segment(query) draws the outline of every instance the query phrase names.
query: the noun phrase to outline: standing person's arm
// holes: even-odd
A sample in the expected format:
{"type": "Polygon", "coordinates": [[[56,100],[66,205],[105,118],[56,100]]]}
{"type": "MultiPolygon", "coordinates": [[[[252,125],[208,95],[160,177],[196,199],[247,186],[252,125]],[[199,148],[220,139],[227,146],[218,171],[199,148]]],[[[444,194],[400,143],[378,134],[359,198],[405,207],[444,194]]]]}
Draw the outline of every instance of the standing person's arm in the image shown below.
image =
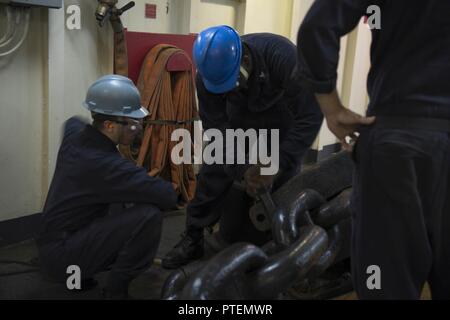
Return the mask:
{"type": "Polygon", "coordinates": [[[344,107],[341,102],[338,94],[336,90],[328,94],[316,94],[316,98],[323,113],[326,119],[328,127],[333,134],[339,139],[344,149],[350,152],[352,151],[354,143],[346,140],[346,137],[350,137],[354,142],[358,137],[355,132],[358,132],[358,128],[363,125],[369,125],[375,122],[375,117],[364,117],[344,107]]]}
{"type": "Polygon", "coordinates": [[[374,117],[363,117],[345,108],[342,104],[336,90],[337,74],[340,46],[340,38],[356,27],[361,19],[366,13],[368,7],[374,1],[362,0],[316,0],[301,25],[298,36],[298,50],[299,60],[298,70],[301,83],[315,93],[320,107],[326,119],[328,126],[341,142],[346,150],[351,150],[352,146],[344,139],[349,136],[356,140],[355,133],[360,125],[370,125],[375,121],[374,117]]]}

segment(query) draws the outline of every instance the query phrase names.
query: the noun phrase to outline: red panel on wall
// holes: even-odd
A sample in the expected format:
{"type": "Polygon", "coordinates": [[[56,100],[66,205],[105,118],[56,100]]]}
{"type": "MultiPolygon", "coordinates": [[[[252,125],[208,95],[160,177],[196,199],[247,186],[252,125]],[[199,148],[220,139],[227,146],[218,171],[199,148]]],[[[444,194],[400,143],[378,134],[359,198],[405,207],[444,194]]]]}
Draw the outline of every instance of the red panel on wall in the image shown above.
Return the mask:
{"type": "MultiPolygon", "coordinates": [[[[155,46],[159,44],[166,44],[173,45],[185,51],[192,61],[192,52],[193,44],[197,36],[195,34],[187,35],[161,34],[152,33],[132,32],[127,31],[126,34],[128,55],[129,73],[129,78],[133,80],[136,84],[137,82],[142,64],[148,52],[155,46]]],[[[179,56],[175,55],[168,64],[168,71],[174,71],[185,70],[187,65],[185,59],[181,59],[179,56]]]]}
{"type": "Polygon", "coordinates": [[[156,19],[157,17],[157,5],[155,4],[146,4],[145,7],[145,17],[151,19],[156,19]]]}

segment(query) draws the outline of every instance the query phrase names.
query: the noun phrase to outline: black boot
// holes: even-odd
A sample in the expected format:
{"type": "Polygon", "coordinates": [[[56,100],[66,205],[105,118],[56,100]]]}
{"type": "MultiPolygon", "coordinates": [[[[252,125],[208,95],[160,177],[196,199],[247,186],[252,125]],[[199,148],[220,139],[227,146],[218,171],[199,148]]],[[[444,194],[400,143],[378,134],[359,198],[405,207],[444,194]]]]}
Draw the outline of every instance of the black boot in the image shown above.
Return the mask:
{"type": "Polygon", "coordinates": [[[182,235],[182,240],[163,258],[162,263],[162,267],[166,269],[176,269],[185,265],[192,261],[199,259],[203,256],[204,252],[204,243],[203,230],[188,231],[182,235]]]}

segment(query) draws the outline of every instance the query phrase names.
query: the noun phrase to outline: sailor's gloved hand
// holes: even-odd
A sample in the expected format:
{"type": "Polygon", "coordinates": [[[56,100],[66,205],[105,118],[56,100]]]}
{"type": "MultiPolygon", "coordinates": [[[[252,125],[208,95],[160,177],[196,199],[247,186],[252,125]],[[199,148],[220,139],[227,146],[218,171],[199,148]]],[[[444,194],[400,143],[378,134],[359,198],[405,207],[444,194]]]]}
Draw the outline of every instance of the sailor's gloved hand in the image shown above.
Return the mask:
{"type": "Polygon", "coordinates": [[[251,167],[246,171],[244,175],[244,179],[246,184],[246,191],[249,196],[253,197],[257,196],[259,190],[263,189],[270,190],[275,180],[276,175],[261,175],[261,170],[262,166],[256,165],[251,167]]]}

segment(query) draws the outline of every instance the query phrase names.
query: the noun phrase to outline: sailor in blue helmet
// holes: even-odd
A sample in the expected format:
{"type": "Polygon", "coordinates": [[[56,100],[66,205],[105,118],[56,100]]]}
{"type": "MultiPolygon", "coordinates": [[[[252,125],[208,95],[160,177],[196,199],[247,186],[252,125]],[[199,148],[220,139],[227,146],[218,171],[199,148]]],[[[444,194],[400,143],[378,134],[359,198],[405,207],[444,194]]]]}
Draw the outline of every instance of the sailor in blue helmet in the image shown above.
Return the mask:
{"type": "Polygon", "coordinates": [[[157,178],[150,177],[144,169],[123,158],[117,148],[117,144],[130,145],[141,130],[141,119],[148,115],[148,111],[142,107],[139,92],[130,79],[117,75],[109,75],[99,79],[89,88],[84,105],[93,115],[93,124],[88,124],[75,117],[66,122],[54,174],[43,211],[42,229],[37,240],[40,254],[40,261],[43,272],[53,279],[64,284],[75,268],[79,268],[81,285],[75,289],[85,290],[97,283],[93,278],[97,273],[110,270],[104,292],[104,298],[122,299],[127,297],[129,283],[151,265],[159,245],[162,223],[162,210],[175,207],[177,197],[171,183],[157,178]]]}
{"type": "Polygon", "coordinates": [[[323,118],[313,95],[302,89],[292,78],[297,62],[296,46],[290,41],[282,36],[266,33],[250,34],[240,37],[234,29],[228,26],[218,26],[209,28],[200,33],[194,45],[193,54],[198,72],[196,80],[199,103],[199,112],[204,129],[219,129],[222,133],[227,129],[280,129],[279,173],[272,175],[262,175],[259,165],[205,164],[201,167],[195,196],[187,209],[186,231],[181,240],[163,259],[162,264],[165,268],[176,268],[203,256],[203,230],[218,222],[223,212],[236,214],[229,229],[237,229],[244,218],[248,219],[248,214],[237,211],[236,207],[243,208],[252,202],[258,189],[276,189],[298,172],[303,157],[314,141],[320,129],[323,118]],[[248,195],[230,199],[228,195],[233,192],[233,182],[245,180],[248,195]]]}
{"type": "Polygon", "coordinates": [[[450,66],[450,20],[447,14],[450,10],[450,2],[438,0],[417,1],[399,0],[392,1],[374,0],[316,0],[299,30],[299,81],[315,93],[330,129],[342,142],[345,148],[353,150],[356,168],[353,202],[354,209],[352,255],[352,274],[356,291],[360,299],[420,299],[425,282],[429,283],[433,299],[450,299],[450,66]],[[340,38],[355,28],[363,16],[375,13],[368,21],[381,21],[372,25],[371,68],[368,80],[370,101],[366,118],[358,115],[343,107],[336,90],[336,72],[338,64],[340,38]],[[350,140],[356,140],[356,147],[350,140]]]}

